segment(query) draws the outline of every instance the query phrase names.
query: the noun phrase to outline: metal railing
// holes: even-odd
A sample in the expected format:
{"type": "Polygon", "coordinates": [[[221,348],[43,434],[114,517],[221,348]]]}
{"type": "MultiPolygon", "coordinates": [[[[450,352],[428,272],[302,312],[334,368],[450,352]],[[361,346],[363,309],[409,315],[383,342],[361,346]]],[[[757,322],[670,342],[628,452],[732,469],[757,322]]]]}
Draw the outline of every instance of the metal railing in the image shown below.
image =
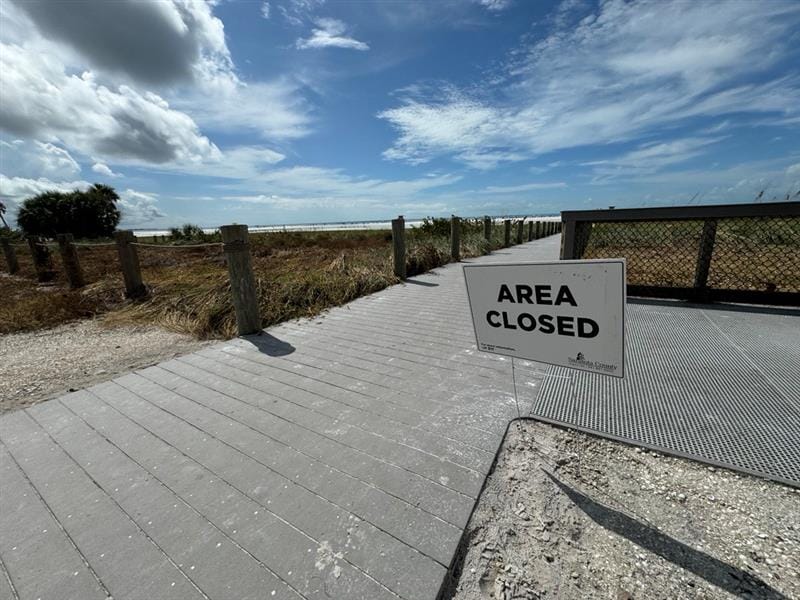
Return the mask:
{"type": "Polygon", "coordinates": [[[563,228],[561,259],[626,257],[627,261],[628,295],[683,299],[700,302],[719,301],[800,306],[800,202],[769,203],[578,211],[562,211],[563,228]]]}

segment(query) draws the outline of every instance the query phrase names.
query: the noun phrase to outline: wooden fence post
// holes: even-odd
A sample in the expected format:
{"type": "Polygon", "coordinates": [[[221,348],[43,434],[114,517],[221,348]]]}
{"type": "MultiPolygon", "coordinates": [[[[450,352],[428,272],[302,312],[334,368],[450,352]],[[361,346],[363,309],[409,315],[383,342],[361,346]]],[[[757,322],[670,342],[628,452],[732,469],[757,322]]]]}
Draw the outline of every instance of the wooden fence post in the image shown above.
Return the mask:
{"type": "Polygon", "coordinates": [[[460,259],[460,218],[452,214],[451,219],[451,256],[454,261],[458,262],[460,259]]]}
{"type": "Polygon", "coordinates": [[[490,216],[485,216],[483,220],[484,237],[487,242],[491,242],[492,232],[492,220],[490,216]]]}
{"type": "Polygon", "coordinates": [[[16,274],[19,270],[19,265],[14,248],[10,242],[10,240],[4,238],[1,241],[9,274],[16,274]]]}
{"type": "Polygon", "coordinates": [[[511,220],[507,219],[504,222],[504,247],[509,247],[511,244],[511,220]]]}
{"type": "Polygon", "coordinates": [[[247,225],[228,225],[219,227],[230,278],[232,298],[236,317],[238,335],[244,335],[261,332],[261,322],[256,284],[252,266],[247,225]]]}
{"type": "Polygon", "coordinates": [[[72,289],[82,288],[85,284],[85,279],[80,264],[76,248],[73,243],[73,235],[68,233],[66,234],[57,234],[57,240],[59,245],[59,249],[62,261],[69,284],[72,289]]]}
{"type": "Polygon", "coordinates": [[[699,247],[694,282],[694,286],[695,290],[703,290],[707,288],[707,283],[715,242],[717,223],[717,219],[708,219],[704,221],[699,247]]]}
{"type": "Polygon", "coordinates": [[[528,231],[527,240],[528,242],[533,241],[534,237],[534,222],[529,220],[528,225],[528,231]]]}
{"type": "Polygon", "coordinates": [[[137,249],[133,244],[135,237],[132,230],[122,230],[113,232],[116,243],[125,286],[126,294],[127,298],[139,298],[147,295],[147,290],[142,280],[140,266],[137,249]]]}
{"type": "Polygon", "coordinates": [[[56,275],[52,261],[52,257],[49,249],[43,241],[37,237],[28,237],[28,242],[37,276],[38,282],[48,282],[53,280],[56,275]]]}
{"type": "Polygon", "coordinates": [[[560,259],[565,260],[575,259],[578,258],[576,249],[577,241],[577,223],[573,220],[569,220],[565,222],[564,232],[561,240],[560,259]]]}
{"type": "Polygon", "coordinates": [[[524,219],[522,219],[517,222],[516,240],[516,244],[522,244],[523,240],[524,224],[524,219]]]}
{"type": "Polygon", "coordinates": [[[394,274],[401,279],[406,279],[405,232],[404,218],[401,214],[397,219],[392,219],[393,260],[394,258],[394,274]]]}
{"type": "Polygon", "coordinates": [[[579,221],[568,219],[559,225],[562,231],[561,240],[561,250],[560,257],[563,260],[576,259],[582,259],[588,245],[591,234],[592,223],[587,221],[579,221]]]}

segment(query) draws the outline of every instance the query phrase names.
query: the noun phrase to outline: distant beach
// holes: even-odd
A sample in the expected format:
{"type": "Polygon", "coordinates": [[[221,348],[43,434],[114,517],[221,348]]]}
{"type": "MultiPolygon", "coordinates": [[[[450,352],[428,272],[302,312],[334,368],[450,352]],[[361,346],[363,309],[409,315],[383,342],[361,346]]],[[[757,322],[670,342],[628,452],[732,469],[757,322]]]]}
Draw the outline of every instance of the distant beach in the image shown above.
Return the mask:
{"type": "MultiPolygon", "coordinates": [[[[249,226],[250,233],[281,231],[335,231],[358,230],[372,230],[391,229],[391,220],[380,220],[376,221],[354,221],[319,223],[260,225],[249,226]]],[[[513,219],[525,218],[529,220],[560,220],[560,216],[554,215],[528,216],[520,215],[510,216],[492,217],[496,223],[506,218],[513,219]]],[[[134,234],[138,237],[165,236],[170,234],[169,229],[134,229],[134,234]]],[[[417,227],[421,225],[424,219],[410,219],[405,222],[407,227],[417,227]]],[[[203,228],[204,233],[213,233],[218,230],[218,227],[203,228]]]]}

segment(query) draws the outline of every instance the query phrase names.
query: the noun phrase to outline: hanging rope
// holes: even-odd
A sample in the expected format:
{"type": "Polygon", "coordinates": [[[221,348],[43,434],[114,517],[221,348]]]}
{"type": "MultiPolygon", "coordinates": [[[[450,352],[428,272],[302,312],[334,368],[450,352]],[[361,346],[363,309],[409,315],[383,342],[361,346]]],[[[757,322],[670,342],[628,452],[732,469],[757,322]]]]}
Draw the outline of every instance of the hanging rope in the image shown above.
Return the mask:
{"type": "Polygon", "coordinates": [[[195,248],[208,247],[223,246],[222,242],[195,244],[172,245],[164,244],[160,244],[136,242],[132,242],[130,245],[142,247],[150,247],[164,249],[174,249],[195,248]]]}

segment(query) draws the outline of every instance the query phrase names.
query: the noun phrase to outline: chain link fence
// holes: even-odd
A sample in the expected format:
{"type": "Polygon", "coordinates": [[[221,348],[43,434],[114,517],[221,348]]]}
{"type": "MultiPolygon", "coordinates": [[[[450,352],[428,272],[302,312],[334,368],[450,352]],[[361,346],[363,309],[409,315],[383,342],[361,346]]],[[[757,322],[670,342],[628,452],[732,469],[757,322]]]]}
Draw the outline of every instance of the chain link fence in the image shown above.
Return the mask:
{"type": "Polygon", "coordinates": [[[629,295],[679,298],[697,301],[721,301],[800,305],[800,202],[781,203],[593,211],[567,211],[561,214],[566,224],[562,244],[562,258],[626,258],[629,295]]]}

